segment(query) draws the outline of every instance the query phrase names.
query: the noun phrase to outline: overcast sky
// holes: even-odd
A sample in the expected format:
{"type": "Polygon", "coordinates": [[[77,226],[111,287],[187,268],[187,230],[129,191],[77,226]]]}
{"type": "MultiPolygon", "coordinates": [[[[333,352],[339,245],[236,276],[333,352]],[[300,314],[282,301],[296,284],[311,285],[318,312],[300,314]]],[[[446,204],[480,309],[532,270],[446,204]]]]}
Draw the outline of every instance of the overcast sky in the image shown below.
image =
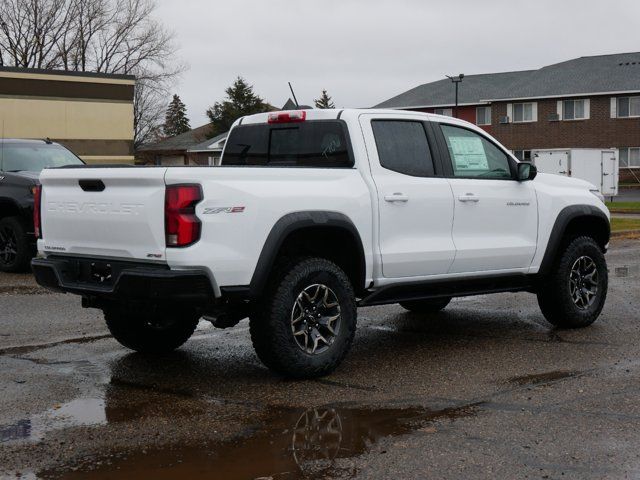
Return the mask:
{"type": "Polygon", "coordinates": [[[325,87],[338,107],[369,107],[420,84],[439,79],[446,74],[467,74],[530,69],[581,56],[634,51],[640,50],[640,2],[632,0],[359,0],[158,0],[157,16],[175,33],[179,48],[178,57],[189,66],[174,89],[187,105],[193,127],[206,123],[206,108],[224,97],[224,91],[239,74],[254,85],[256,92],[275,106],[282,106],[289,96],[287,81],[292,81],[300,103],[311,104],[325,87]]]}

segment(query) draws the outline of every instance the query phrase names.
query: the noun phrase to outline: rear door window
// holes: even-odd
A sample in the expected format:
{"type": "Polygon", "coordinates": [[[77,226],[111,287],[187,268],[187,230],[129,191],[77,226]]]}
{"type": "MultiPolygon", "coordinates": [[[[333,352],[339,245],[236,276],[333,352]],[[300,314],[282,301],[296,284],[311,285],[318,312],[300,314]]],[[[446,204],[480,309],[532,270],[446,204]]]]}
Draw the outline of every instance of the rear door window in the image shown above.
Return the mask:
{"type": "Polygon", "coordinates": [[[423,123],[419,121],[393,120],[373,120],[372,126],[381,166],[389,170],[412,176],[430,177],[435,175],[433,159],[423,123]]]}
{"type": "Polygon", "coordinates": [[[233,129],[227,140],[221,166],[256,166],[289,167],[344,168],[352,168],[353,162],[343,123],[339,121],[311,121],[306,122],[277,125],[264,124],[239,126],[233,129]]]}

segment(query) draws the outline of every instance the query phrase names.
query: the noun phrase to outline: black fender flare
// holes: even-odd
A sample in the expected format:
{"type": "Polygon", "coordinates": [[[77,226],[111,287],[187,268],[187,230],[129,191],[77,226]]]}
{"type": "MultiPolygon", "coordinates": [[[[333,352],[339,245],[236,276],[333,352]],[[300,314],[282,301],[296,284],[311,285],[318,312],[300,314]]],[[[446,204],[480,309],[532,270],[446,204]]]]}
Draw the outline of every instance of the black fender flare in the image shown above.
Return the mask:
{"type": "Polygon", "coordinates": [[[538,274],[544,275],[550,271],[557,253],[561,246],[563,237],[570,222],[578,217],[593,218],[603,222],[606,226],[606,243],[608,243],[610,236],[610,224],[609,220],[604,212],[596,207],[591,205],[583,205],[582,204],[568,206],[561,210],[554,223],[538,274]]]}
{"type": "Polygon", "coordinates": [[[15,199],[8,197],[4,197],[0,196],[0,218],[7,216],[31,217],[31,207],[27,205],[20,205],[15,199]],[[7,209],[15,213],[12,215],[5,215],[4,212],[7,209]]]}
{"type": "Polygon", "coordinates": [[[292,233],[298,230],[310,227],[336,227],[347,231],[354,239],[357,246],[360,266],[360,277],[362,285],[353,285],[356,292],[363,288],[366,271],[366,264],[363,245],[359,232],[353,222],[344,214],[331,211],[299,211],[287,214],[280,218],[273,226],[264,244],[251,280],[249,291],[251,297],[258,297],[263,292],[271,272],[275,264],[278,253],[287,237],[292,233]]]}

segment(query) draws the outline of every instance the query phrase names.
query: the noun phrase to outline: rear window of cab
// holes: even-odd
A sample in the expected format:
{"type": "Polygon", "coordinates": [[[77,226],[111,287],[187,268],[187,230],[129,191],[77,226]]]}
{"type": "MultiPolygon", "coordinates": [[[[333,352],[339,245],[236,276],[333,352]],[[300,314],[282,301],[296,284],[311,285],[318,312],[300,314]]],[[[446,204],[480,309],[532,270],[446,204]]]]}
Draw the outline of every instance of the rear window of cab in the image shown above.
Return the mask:
{"type": "Polygon", "coordinates": [[[275,125],[263,124],[238,126],[232,130],[226,143],[221,166],[301,167],[314,168],[351,168],[354,164],[350,149],[347,141],[346,128],[343,122],[336,120],[319,120],[275,125]]]}

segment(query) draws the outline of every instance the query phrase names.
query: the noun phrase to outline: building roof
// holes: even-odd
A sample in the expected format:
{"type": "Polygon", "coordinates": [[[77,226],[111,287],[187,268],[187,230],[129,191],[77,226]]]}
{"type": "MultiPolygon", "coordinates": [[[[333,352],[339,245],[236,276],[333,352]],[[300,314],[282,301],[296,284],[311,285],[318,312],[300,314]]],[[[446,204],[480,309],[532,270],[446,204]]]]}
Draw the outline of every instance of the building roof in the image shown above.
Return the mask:
{"type": "Polygon", "coordinates": [[[108,79],[133,80],[137,79],[134,75],[114,74],[107,73],[89,72],[62,70],[40,69],[32,68],[10,67],[5,67],[0,67],[0,72],[16,73],[37,74],[70,76],[108,79]]]}
{"type": "Polygon", "coordinates": [[[155,152],[178,151],[185,151],[207,140],[208,136],[211,132],[212,126],[211,124],[206,124],[179,135],[167,138],[157,142],[141,146],[138,150],[141,152],[155,152]]]}
{"type": "Polygon", "coordinates": [[[510,98],[528,98],[586,94],[640,91],[640,52],[629,53],[583,57],[544,67],[521,79],[517,82],[502,96],[493,95],[487,98],[493,99],[510,98]]]}
{"type": "MultiPolygon", "coordinates": [[[[482,103],[482,100],[502,93],[518,80],[531,73],[530,71],[512,72],[470,75],[465,76],[459,87],[459,96],[458,101],[459,105],[482,103]]],[[[455,104],[455,90],[450,79],[445,79],[421,85],[377,105],[373,108],[404,108],[434,106],[447,106],[455,104]]]]}
{"type": "Polygon", "coordinates": [[[198,144],[192,146],[187,150],[190,152],[196,152],[221,151],[224,145],[223,141],[227,138],[229,132],[226,132],[217,136],[206,140],[198,144]]]}
{"type": "MultiPolygon", "coordinates": [[[[627,53],[582,57],[543,67],[537,70],[533,70],[473,75],[465,76],[459,87],[459,105],[487,103],[492,100],[538,98],[640,91],[640,52],[627,53]]],[[[455,102],[455,91],[450,79],[445,79],[421,85],[377,105],[376,108],[407,108],[445,106],[452,106],[455,102]]]]}

